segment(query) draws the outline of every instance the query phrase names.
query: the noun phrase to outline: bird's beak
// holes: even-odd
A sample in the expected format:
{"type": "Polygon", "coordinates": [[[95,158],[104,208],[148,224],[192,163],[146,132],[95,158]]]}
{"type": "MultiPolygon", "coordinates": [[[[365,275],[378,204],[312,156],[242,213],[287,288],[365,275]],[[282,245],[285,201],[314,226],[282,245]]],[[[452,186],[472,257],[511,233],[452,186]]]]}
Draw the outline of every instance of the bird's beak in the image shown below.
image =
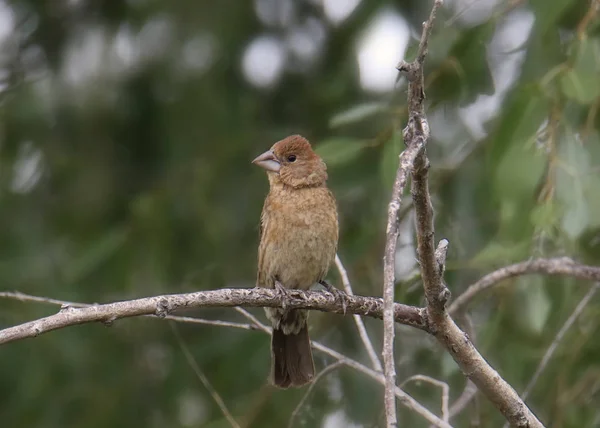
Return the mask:
{"type": "Polygon", "coordinates": [[[279,162],[272,151],[270,150],[260,155],[251,162],[267,170],[268,171],[279,172],[281,166],[279,162]]]}

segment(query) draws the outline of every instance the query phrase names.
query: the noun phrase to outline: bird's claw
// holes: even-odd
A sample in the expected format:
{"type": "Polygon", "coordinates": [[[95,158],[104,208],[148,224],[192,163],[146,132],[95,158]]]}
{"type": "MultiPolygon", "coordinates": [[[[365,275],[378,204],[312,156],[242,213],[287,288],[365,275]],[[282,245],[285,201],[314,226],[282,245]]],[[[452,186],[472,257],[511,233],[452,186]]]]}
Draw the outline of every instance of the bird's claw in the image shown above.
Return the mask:
{"type": "Polygon", "coordinates": [[[288,291],[279,281],[275,281],[275,291],[278,298],[280,299],[282,308],[283,311],[286,312],[288,304],[289,299],[290,297],[288,291]]]}
{"type": "Polygon", "coordinates": [[[341,302],[342,307],[343,315],[346,315],[348,305],[349,301],[348,295],[344,292],[336,288],[324,280],[318,282],[325,287],[326,291],[332,294],[335,298],[335,300],[341,302]]]}

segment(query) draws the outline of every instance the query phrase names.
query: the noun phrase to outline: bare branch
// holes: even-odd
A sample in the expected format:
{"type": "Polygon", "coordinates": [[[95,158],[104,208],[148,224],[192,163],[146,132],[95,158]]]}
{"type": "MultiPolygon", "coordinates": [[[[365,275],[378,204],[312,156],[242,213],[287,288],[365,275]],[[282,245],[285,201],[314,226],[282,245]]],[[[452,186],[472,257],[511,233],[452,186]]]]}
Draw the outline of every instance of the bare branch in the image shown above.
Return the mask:
{"type": "MultiPolygon", "coordinates": [[[[340,353],[315,341],[311,341],[312,347],[332,357],[341,362],[345,365],[365,374],[385,386],[386,382],[385,377],[381,374],[356,361],[351,359],[340,353]]],[[[399,387],[395,387],[394,392],[400,403],[409,409],[419,414],[436,427],[447,428],[452,428],[451,425],[443,421],[423,406],[399,387]]],[[[265,332],[270,335],[271,329],[259,321],[251,314],[243,308],[236,308],[240,313],[256,324],[258,328],[265,332]]]]}
{"type": "Polygon", "coordinates": [[[559,331],[544,355],[530,381],[521,395],[521,399],[525,400],[533,388],[539,377],[547,365],[566,333],[571,327],[600,287],[600,283],[595,283],[584,296],[559,331]]]}
{"type": "MultiPolygon", "coordinates": [[[[449,411],[450,413],[450,419],[456,416],[466,408],[477,395],[478,390],[475,384],[468,378],[465,386],[461,394],[450,407],[449,411]]],[[[463,312],[458,315],[460,316],[459,321],[462,328],[470,338],[473,344],[476,345],[476,331],[471,317],[467,313],[463,312]]]]}
{"type": "Polygon", "coordinates": [[[449,398],[449,387],[447,383],[425,375],[414,375],[404,380],[400,386],[402,389],[408,383],[412,381],[417,382],[426,382],[438,387],[442,389],[441,400],[441,414],[443,422],[449,422],[449,412],[448,408],[449,398]]]}
{"type": "MultiPolygon", "coordinates": [[[[361,316],[354,314],[353,317],[355,322],[361,339],[370,358],[373,368],[377,371],[382,372],[383,370],[382,366],[366,330],[364,323],[361,316]]],[[[338,255],[336,255],[335,262],[344,286],[345,292],[352,297],[354,295],[348,275],[338,255]]]]}
{"type": "Polygon", "coordinates": [[[292,428],[294,424],[296,418],[298,414],[304,405],[307,399],[318,382],[322,378],[339,367],[343,366],[343,362],[338,360],[325,368],[314,378],[306,392],[292,413],[288,424],[288,428],[292,428]]]}
{"type": "Polygon", "coordinates": [[[384,341],[382,354],[384,362],[384,371],[387,382],[385,392],[385,403],[387,426],[397,426],[394,392],[396,375],[393,349],[394,337],[394,321],[393,317],[395,274],[395,258],[397,242],[399,233],[398,228],[398,213],[401,203],[401,197],[406,184],[409,173],[419,152],[419,148],[407,148],[400,156],[400,162],[392,192],[392,196],[388,211],[388,219],[386,233],[386,240],[384,256],[384,282],[383,286],[384,312],[383,320],[384,328],[384,341]]]}
{"type": "MultiPolygon", "coordinates": [[[[388,209],[388,213],[384,259],[384,281],[383,288],[384,310],[383,322],[384,336],[383,352],[384,372],[386,381],[385,394],[385,408],[387,427],[397,427],[396,409],[394,392],[396,380],[396,376],[394,356],[394,343],[395,327],[393,314],[395,277],[395,260],[399,223],[398,215],[401,204],[401,198],[410,172],[416,167],[415,162],[424,150],[426,137],[417,144],[409,144],[405,137],[407,148],[400,156],[399,163],[388,209]]],[[[422,99],[424,98],[422,65],[427,52],[428,39],[430,35],[437,9],[441,6],[443,0],[435,0],[429,18],[423,25],[423,31],[415,61],[409,64],[403,61],[397,67],[399,71],[407,72],[409,83],[408,100],[410,117],[416,112],[423,113],[422,99]],[[416,100],[415,91],[419,92],[416,100]]]]}
{"type": "Polygon", "coordinates": [[[188,363],[195,373],[198,378],[218,405],[226,419],[233,428],[241,428],[229,411],[222,398],[214,388],[200,368],[194,358],[194,357],[185,343],[175,324],[171,324],[172,329],[188,363]]]}
{"type": "MultiPolygon", "coordinates": [[[[0,298],[5,298],[17,300],[23,302],[33,302],[60,305],[63,310],[67,309],[69,307],[80,308],[93,306],[98,304],[90,304],[61,300],[45,297],[30,295],[16,291],[14,292],[0,292],[0,298]]],[[[220,327],[227,327],[238,328],[248,330],[258,330],[255,325],[244,323],[240,323],[218,320],[211,320],[193,317],[169,315],[160,318],[155,315],[144,315],[147,317],[155,319],[164,319],[179,322],[198,324],[208,325],[220,327]]]]}
{"type": "Polygon", "coordinates": [[[241,314],[253,323],[258,329],[270,334],[272,333],[272,329],[259,321],[255,316],[245,309],[241,307],[235,307],[234,309],[239,313],[241,314]]]}
{"type": "MultiPolygon", "coordinates": [[[[83,303],[70,302],[44,297],[32,296],[17,292],[0,292],[0,297],[10,298],[22,301],[31,301],[61,305],[61,311],[57,316],[67,310],[71,310],[75,308],[88,309],[110,305],[91,305],[83,303]]],[[[329,355],[346,365],[367,375],[385,386],[385,379],[381,374],[317,342],[312,341],[313,348],[329,355]]],[[[451,426],[440,419],[399,388],[395,388],[395,394],[403,405],[419,414],[436,427],[451,428],[451,426]]],[[[229,327],[258,330],[271,335],[271,328],[260,322],[256,317],[246,310],[238,306],[233,308],[253,323],[249,328],[247,324],[235,323],[229,323],[229,327]]],[[[370,309],[374,308],[375,312],[370,312],[371,316],[377,313],[382,319],[382,299],[363,298],[358,296],[349,296],[347,312],[350,312],[356,299],[366,299],[370,309]]],[[[175,298],[185,298],[193,295],[204,294],[208,292],[200,292],[187,295],[177,295],[159,296],[155,298],[138,299],[133,301],[119,302],[121,304],[144,302],[150,299],[175,298]]],[[[159,319],[168,319],[180,322],[194,322],[195,318],[172,316],[158,317],[154,315],[150,316],[159,319]]],[[[0,331],[0,343],[12,341],[31,336],[19,337],[13,337],[8,340],[3,336],[4,332],[17,327],[14,327],[0,331]]],[[[102,321],[102,317],[69,324],[53,328],[56,329],[87,322],[102,321]]],[[[249,293],[258,289],[223,289],[216,292],[245,291],[249,293]]],[[[322,294],[332,297],[330,293],[308,292],[307,296],[322,294]]],[[[121,316],[110,316],[112,320],[136,315],[128,314],[121,316]]],[[[211,296],[205,296],[202,301],[211,300],[211,296]]],[[[334,310],[342,312],[341,304],[334,310]]],[[[234,306],[228,300],[224,306],[234,306]]],[[[253,302],[250,306],[264,306],[253,302]]],[[[415,310],[420,314],[421,309],[408,307],[415,310]]],[[[190,304],[186,308],[200,307],[190,304]]],[[[293,305],[297,303],[293,298],[292,300],[293,305]]],[[[290,290],[292,296],[296,295],[290,290]]],[[[203,305],[213,307],[215,305],[203,305]]],[[[406,305],[396,305],[402,307],[406,305]]],[[[221,326],[226,324],[217,324],[221,326]]]]}
{"type": "Polygon", "coordinates": [[[537,274],[541,273],[554,276],[567,276],[583,280],[600,281],[600,267],[589,266],[578,263],[567,257],[560,258],[540,259],[536,259],[507,266],[499,269],[486,275],[478,281],[470,286],[459,296],[454,300],[448,309],[448,312],[453,315],[466,309],[467,305],[481,292],[494,286],[503,280],[515,277],[520,275],[537,274]]]}
{"type": "MultiPolygon", "coordinates": [[[[468,337],[455,323],[446,311],[446,304],[451,294],[442,279],[443,263],[447,249],[447,242],[442,241],[436,253],[434,237],[433,212],[428,181],[429,162],[425,148],[430,133],[428,121],[425,115],[424,102],[425,98],[423,64],[427,50],[427,37],[431,31],[431,22],[437,7],[443,2],[436,0],[429,21],[424,25],[423,34],[416,59],[412,63],[401,62],[397,68],[408,76],[408,124],[402,133],[408,152],[415,153],[412,175],[411,191],[416,217],[417,250],[427,304],[427,313],[432,333],[447,350],[462,370],[475,384],[484,395],[496,406],[513,426],[530,428],[543,426],[520,398],[514,389],[489,365],[472,344],[468,337]]],[[[386,319],[384,310],[384,325],[386,319]]],[[[390,230],[388,221],[388,235],[390,230]]],[[[386,362],[386,375],[388,367],[386,362]]]]}
{"type": "Polygon", "coordinates": [[[450,407],[449,412],[449,417],[452,418],[456,416],[465,409],[477,394],[478,390],[475,384],[469,379],[467,379],[467,382],[461,394],[454,402],[450,407]]]}
{"type": "MultiPolygon", "coordinates": [[[[433,414],[400,388],[395,385],[394,394],[401,404],[421,415],[431,423],[438,427],[443,427],[447,428],[451,426],[433,414]]],[[[339,353],[316,342],[312,341],[313,348],[325,353],[341,361],[346,365],[355,369],[363,373],[384,385],[386,384],[386,378],[381,374],[354,360],[352,360],[339,353]]]]}
{"type": "MultiPolygon", "coordinates": [[[[0,344],[37,336],[44,333],[69,326],[93,322],[111,323],[117,319],[143,315],[154,315],[165,317],[175,310],[208,307],[232,307],[236,306],[259,307],[281,307],[280,297],[272,290],[262,288],[213,290],[184,294],[165,295],[84,307],[79,307],[70,304],[62,307],[59,313],[30,322],[0,330],[0,344]]],[[[344,310],[341,302],[337,301],[331,293],[312,291],[289,290],[290,301],[286,303],[289,308],[313,309],[341,314],[344,310]]],[[[381,299],[357,296],[348,296],[346,312],[353,313],[379,318],[383,318],[383,303],[381,299]]],[[[394,304],[394,320],[422,329],[427,329],[422,309],[400,304],[394,304]]],[[[4,292],[0,297],[12,297],[4,292]]]]}

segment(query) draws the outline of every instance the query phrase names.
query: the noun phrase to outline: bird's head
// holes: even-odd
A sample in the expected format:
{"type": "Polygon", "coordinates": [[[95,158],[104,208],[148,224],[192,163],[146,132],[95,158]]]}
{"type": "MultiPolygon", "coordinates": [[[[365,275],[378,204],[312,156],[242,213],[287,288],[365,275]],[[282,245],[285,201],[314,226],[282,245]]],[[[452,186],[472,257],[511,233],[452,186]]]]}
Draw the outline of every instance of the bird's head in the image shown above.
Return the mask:
{"type": "Polygon", "coordinates": [[[326,166],[322,159],[313,151],[309,142],[301,136],[297,135],[292,135],[274,144],[270,150],[262,154],[252,161],[253,163],[267,170],[271,182],[278,181],[294,188],[313,187],[324,185],[328,177],[326,170],[326,166]]]}

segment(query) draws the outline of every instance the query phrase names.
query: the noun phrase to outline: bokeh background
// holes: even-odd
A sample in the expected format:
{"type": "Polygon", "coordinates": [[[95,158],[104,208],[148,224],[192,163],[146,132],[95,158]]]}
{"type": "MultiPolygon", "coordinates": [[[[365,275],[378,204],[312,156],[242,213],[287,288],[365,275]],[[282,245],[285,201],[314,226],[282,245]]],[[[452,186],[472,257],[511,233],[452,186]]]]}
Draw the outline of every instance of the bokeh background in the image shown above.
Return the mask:
{"type": "MultiPolygon", "coordinates": [[[[73,301],[104,302],[167,293],[254,285],[259,214],[268,187],[264,173],[249,162],[274,142],[294,132],[307,136],[329,164],[330,186],[338,199],[341,216],[340,254],[358,294],[381,295],[383,246],[386,211],[406,117],[406,83],[393,68],[401,58],[411,58],[431,1],[346,0],[97,0],[2,0],[0,10],[0,288],[73,301]]],[[[600,33],[594,2],[587,0],[446,0],[434,29],[427,65],[427,106],[432,133],[429,149],[437,235],[450,241],[447,280],[455,296],[483,274],[505,264],[541,256],[568,255],[585,263],[600,264],[600,33]]],[[[141,318],[118,321],[114,326],[85,325],[2,346],[0,353],[0,413],[3,427],[227,427],[228,423],[192,369],[172,328],[164,321],[141,318]]],[[[482,353],[518,391],[522,391],[552,340],[590,284],[569,279],[531,276],[508,281],[471,304],[475,340],[482,353]]],[[[275,391],[265,383],[269,365],[269,339],[264,333],[179,323],[177,330],[198,364],[243,427],[284,427],[305,390],[275,391]]],[[[528,403],[552,427],[600,427],[600,299],[595,297],[566,336],[533,391],[528,403]]],[[[320,382],[299,415],[296,427],[383,427],[382,387],[363,375],[343,367],[320,382]]],[[[397,339],[398,379],[422,373],[449,382],[451,402],[461,394],[466,380],[451,359],[430,337],[399,325],[397,339]]],[[[407,191],[397,259],[397,301],[420,305],[424,302],[415,263],[410,196],[407,191]]],[[[310,325],[313,338],[368,365],[368,360],[351,318],[313,312],[310,325]]],[[[0,326],[8,326],[57,312],[53,306],[5,300],[0,301],[0,326]]],[[[456,426],[501,426],[500,414],[482,397],[452,421],[456,426]]],[[[427,384],[409,384],[406,390],[439,415],[440,392],[427,384]]],[[[234,310],[196,310],[185,315],[243,321],[234,310]]],[[[399,406],[401,427],[427,426],[422,418],[399,406]]],[[[381,348],[381,322],[365,320],[377,350],[381,348]]],[[[316,352],[318,370],[332,360],[316,352]]],[[[334,269],[329,279],[340,282],[334,269]]]]}

